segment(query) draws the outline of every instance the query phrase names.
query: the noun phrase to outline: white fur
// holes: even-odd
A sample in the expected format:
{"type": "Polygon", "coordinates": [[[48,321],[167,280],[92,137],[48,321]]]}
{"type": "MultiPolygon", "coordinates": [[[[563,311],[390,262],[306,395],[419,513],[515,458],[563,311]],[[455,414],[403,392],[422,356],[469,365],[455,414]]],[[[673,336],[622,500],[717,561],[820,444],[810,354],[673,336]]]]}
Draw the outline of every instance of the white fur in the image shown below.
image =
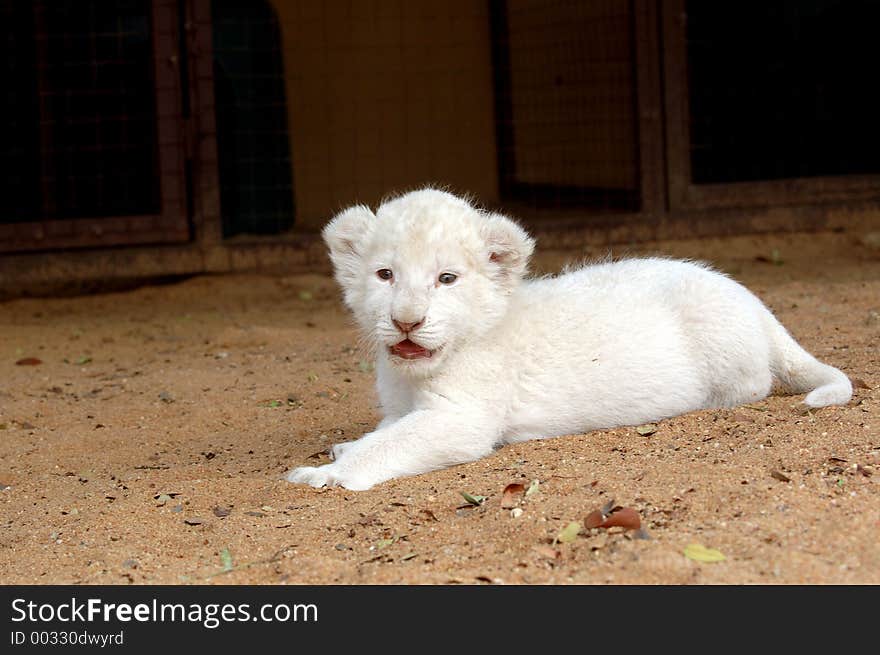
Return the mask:
{"type": "Polygon", "coordinates": [[[736,406],[765,398],[775,381],[794,393],[809,392],[804,403],[811,408],[848,402],[852,386],[844,373],[818,361],[797,344],[763,304],[743,286],[701,264],[656,258],[599,263],[548,278],[522,280],[535,243],[519,226],[502,216],[487,214],[449,193],[428,189],[409,193],[381,205],[374,216],[366,207],[351,207],[328,224],[323,233],[347,304],[376,353],[377,388],[385,417],[374,431],[353,442],[334,446],[332,464],[293,469],[287,479],[316,486],[339,485],[359,491],[391,478],[417,474],[479,459],[501,444],[655,421],[698,409],[736,406]],[[429,359],[404,360],[390,354],[388,348],[406,338],[392,322],[423,323],[409,338],[434,353],[429,359]],[[447,271],[459,276],[452,285],[439,284],[437,277],[447,271]],[[376,276],[379,269],[394,271],[391,282],[376,276]]]}

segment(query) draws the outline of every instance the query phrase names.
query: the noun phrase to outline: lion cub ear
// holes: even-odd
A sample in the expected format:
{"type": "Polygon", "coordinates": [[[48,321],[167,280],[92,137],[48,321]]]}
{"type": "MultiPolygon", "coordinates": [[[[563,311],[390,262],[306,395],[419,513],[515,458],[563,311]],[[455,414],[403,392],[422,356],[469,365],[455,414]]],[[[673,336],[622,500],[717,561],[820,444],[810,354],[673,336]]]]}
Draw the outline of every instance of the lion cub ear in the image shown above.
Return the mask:
{"type": "Polygon", "coordinates": [[[493,213],[486,216],[482,230],[482,234],[486,244],[489,260],[496,266],[496,274],[500,281],[508,283],[514,282],[523,277],[527,269],[529,259],[534,251],[535,242],[526,231],[510,219],[502,215],[493,213]]]}
{"type": "Polygon", "coordinates": [[[365,240],[370,231],[375,220],[375,216],[370,209],[362,205],[358,205],[349,208],[336,215],[323,229],[322,236],[329,249],[330,257],[334,267],[337,279],[342,286],[346,287],[354,283],[359,278],[359,265],[365,240]]]}

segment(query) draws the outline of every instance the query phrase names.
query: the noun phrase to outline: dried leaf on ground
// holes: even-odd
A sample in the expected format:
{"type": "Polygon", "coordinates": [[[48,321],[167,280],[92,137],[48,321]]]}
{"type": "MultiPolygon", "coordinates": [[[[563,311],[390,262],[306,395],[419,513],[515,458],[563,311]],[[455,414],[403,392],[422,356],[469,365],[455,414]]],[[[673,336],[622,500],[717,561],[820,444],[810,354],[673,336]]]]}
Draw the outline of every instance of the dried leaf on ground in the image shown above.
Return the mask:
{"type": "Polygon", "coordinates": [[[42,360],[38,358],[32,357],[28,357],[26,358],[22,358],[15,362],[16,365],[21,366],[33,366],[42,364],[42,360]]]}
{"type": "Polygon", "coordinates": [[[784,482],[790,482],[791,480],[790,478],[781,472],[773,468],[770,473],[771,477],[777,480],[784,482]]]}
{"type": "Polygon", "coordinates": [[[559,533],[556,538],[556,541],[563,543],[568,543],[572,542],[576,539],[582,528],[581,523],[577,521],[572,521],[565,526],[559,533]]]}
{"type": "Polygon", "coordinates": [[[770,257],[763,255],[759,255],[755,257],[755,261],[781,266],[784,262],[778,249],[773,249],[771,253],[770,257]]]}
{"type": "Polygon", "coordinates": [[[601,510],[597,510],[591,511],[584,520],[584,527],[588,529],[599,528],[605,520],[605,517],[601,510]]]}
{"type": "Polygon", "coordinates": [[[716,549],[708,548],[698,543],[691,543],[683,551],[685,556],[692,560],[705,563],[711,563],[720,562],[726,560],[726,556],[720,551],[716,549]]]}
{"type": "Polygon", "coordinates": [[[851,383],[853,388],[869,390],[873,388],[862,379],[858,378],[851,378],[851,383]]]}
{"type": "Polygon", "coordinates": [[[475,506],[479,506],[486,501],[486,496],[477,495],[473,495],[466,492],[460,492],[465,501],[471,505],[475,506]]]}
{"type": "Polygon", "coordinates": [[[221,551],[220,556],[222,565],[225,572],[231,571],[234,567],[233,564],[233,559],[231,554],[228,548],[225,548],[221,551]]]}
{"type": "Polygon", "coordinates": [[[603,528],[620,527],[630,530],[638,530],[641,526],[640,514],[634,508],[615,506],[613,499],[600,509],[595,510],[589,513],[584,520],[584,526],[589,529],[596,528],[603,528]]]}
{"type": "Polygon", "coordinates": [[[153,497],[157,502],[157,506],[163,506],[181,494],[178,492],[163,492],[161,493],[156,493],[153,497]]]}
{"type": "Polygon", "coordinates": [[[540,490],[540,482],[536,479],[531,482],[529,486],[526,490],[524,495],[527,498],[540,490]]]}
{"type": "Polygon", "coordinates": [[[634,508],[624,507],[611,513],[599,527],[605,528],[616,527],[621,527],[627,529],[637,530],[641,527],[641,523],[639,514],[634,508]]]}
{"type": "Polygon", "coordinates": [[[517,483],[507,484],[502,493],[501,506],[502,509],[513,509],[519,504],[520,498],[525,494],[525,488],[523,484],[517,483]]]}
{"type": "Polygon", "coordinates": [[[773,249],[771,253],[771,257],[773,265],[781,265],[785,262],[782,260],[780,251],[777,249],[773,249]]]}

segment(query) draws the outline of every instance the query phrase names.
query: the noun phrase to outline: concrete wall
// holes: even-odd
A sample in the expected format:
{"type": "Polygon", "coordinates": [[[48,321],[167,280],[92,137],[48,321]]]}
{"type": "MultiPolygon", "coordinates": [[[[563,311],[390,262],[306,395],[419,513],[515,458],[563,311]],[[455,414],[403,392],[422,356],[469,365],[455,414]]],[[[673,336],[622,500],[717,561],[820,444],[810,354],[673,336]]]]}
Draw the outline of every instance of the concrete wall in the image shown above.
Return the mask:
{"type": "Polygon", "coordinates": [[[447,184],[461,191],[470,191],[486,202],[496,201],[498,193],[488,3],[472,0],[323,0],[273,0],[281,23],[298,230],[320,227],[336,210],[358,201],[373,205],[390,192],[430,183],[447,184]]]}

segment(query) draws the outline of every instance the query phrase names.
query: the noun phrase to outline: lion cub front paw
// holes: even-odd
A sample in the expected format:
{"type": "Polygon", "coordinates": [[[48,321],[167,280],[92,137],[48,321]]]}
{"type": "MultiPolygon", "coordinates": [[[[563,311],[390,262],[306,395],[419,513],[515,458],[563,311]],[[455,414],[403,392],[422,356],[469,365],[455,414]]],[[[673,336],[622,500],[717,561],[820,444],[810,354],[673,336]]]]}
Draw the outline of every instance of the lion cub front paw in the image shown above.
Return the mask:
{"type": "Polygon", "coordinates": [[[292,483],[305,484],[315,487],[328,487],[341,486],[351,490],[365,490],[370,488],[372,484],[355,476],[341,472],[332,464],[315,467],[301,467],[294,469],[288,473],[287,480],[292,483]]]}

